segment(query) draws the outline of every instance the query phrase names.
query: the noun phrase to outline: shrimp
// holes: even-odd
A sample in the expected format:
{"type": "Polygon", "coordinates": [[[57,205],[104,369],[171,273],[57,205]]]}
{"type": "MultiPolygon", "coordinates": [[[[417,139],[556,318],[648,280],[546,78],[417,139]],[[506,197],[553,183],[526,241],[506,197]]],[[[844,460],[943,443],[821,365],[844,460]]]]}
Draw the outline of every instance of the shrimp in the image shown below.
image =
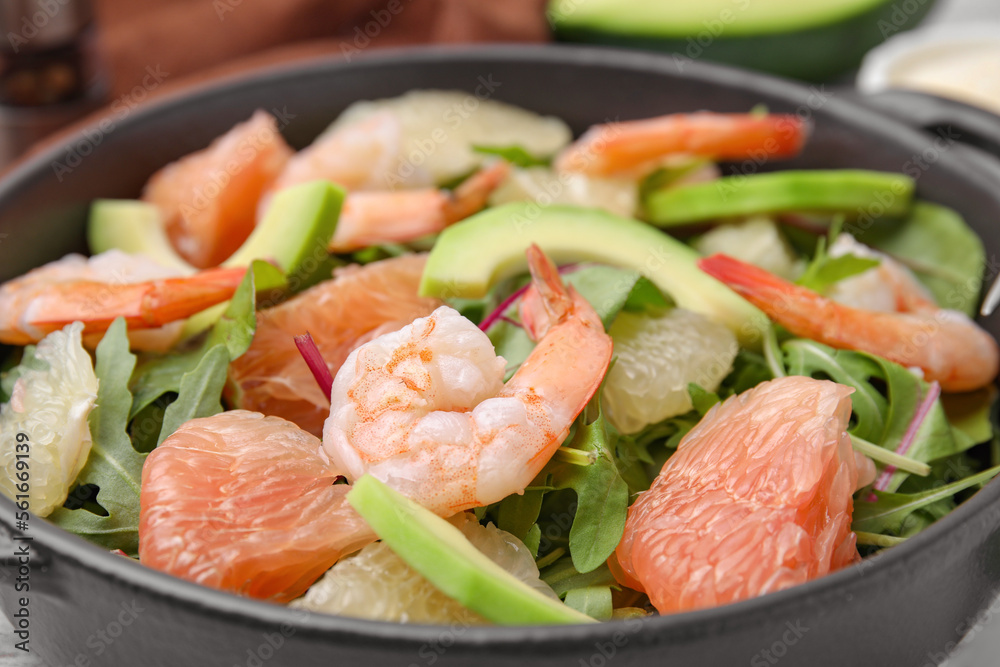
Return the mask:
{"type": "Polygon", "coordinates": [[[673,114],[648,119],[609,123],[593,126],[575,142],[561,152],[555,162],[556,171],[577,172],[600,176],[639,174],[651,171],[667,158],[679,156],[695,156],[717,160],[734,160],[763,157],[777,158],[792,157],[800,151],[808,135],[808,125],[795,115],[769,115],[699,112],[686,114],[673,114]]]}
{"type": "Polygon", "coordinates": [[[441,231],[446,227],[479,211],[485,206],[490,195],[508,175],[509,168],[506,162],[496,162],[472,175],[452,192],[430,188],[410,190],[353,192],[348,195],[329,248],[333,252],[346,252],[374,244],[388,242],[406,242],[441,231]]]}
{"type": "Polygon", "coordinates": [[[571,287],[564,287],[554,266],[536,245],[527,250],[533,282],[540,293],[549,319],[535,348],[508,383],[503,384],[505,359],[497,357],[485,332],[446,305],[396,332],[384,335],[354,350],[337,373],[331,393],[331,411],[324,428],[323,447],[337,468],[352,480],[369,473],[437,513],[445,516],[490,503],[524,490],[567,436],[570,426],[599,387],[611,358],[612,343],[594,309],[571,287]]]}
{"type": "Polygon", "coordinates": [[[407,242],[437,232],[483,208],[491,194],[507,176],[510,167],[504,162],[497,162],[478,171],[451,192],[435,188],[429,175],[415,167],[410,177],[404,180],[395,176],[402,160],[403,126],[396,115],[388,111],[382,111],[357,122],[335,127],[319,137],[309,146],[291,158],[269,192],[263,196],[258,207],[258,219],[262,218],[268,207],[273,193],[289,186],[317,179],[330,180],[349,191],[330,247],[331,252],[347,252],[378,243],[391,242],[407,242]],[[397,183],[409,189],[395,189],[397,183]]]}
{"type": "Polygon", "coordinates": [[[987,385],[995,379],[1000,368],[1000,351],[995,340],[962,312],[939,308],[928,296],[918,292],[896,273],[893,289],[897,292],[896,303],[899,312],[883,312],[844,305],[786,281],[763,270],[723,255],[714,255],[699,261],[700,268],[729,286],[794,334],[810,338],[836,348],[869,352],[905,366],[920,368],[928,381],[937,381],[945,391],[968,391],[987,385]]]}
{"type": "Polygon", "coordinates": [[[89,258],[78,255],[70,255],[35,269],[20,277],[0,285],[0,343],[22,345],[38,342],[47,334],[75,321],[82,321],[84,334],[103,333],[117,317],[124,317],[130,330],[130,339],[134,348],[161,351],[170,348],[180,336],[182,324],[178,321],[231,298],[245,274],[246,268],[211,269],[190,275],[179,275],[181,271],[160,266],[147,257],[112,250],[89,258]],[[151,330],[132,333],[132,329],[151,330]]]}
{"type": "Polygon", "coordinates": [[[335,270],[334,279],[324,281],[277,306],[258,312],[256,330],[249,349],[230,364],[228,388],[233,393],[232,402],[243,408],[281,417],[316,435],[322,435],[324,422],[330,411],[329,398],[316,384],[293,341],[295,336],[311,332],[331,373],[335,373],[353,349],[382,334],[399,329],[419,317],[427,316],[443,303],[436,299],[417,296],[427,255],[410,254],[362,265],[351,265],[335,270]]]}

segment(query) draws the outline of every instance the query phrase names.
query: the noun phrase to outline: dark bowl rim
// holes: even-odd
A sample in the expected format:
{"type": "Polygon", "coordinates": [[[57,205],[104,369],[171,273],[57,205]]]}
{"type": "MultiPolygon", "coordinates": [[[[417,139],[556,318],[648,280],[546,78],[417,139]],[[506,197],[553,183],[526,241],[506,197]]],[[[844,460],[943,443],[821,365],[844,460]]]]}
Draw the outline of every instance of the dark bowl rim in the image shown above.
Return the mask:
{"type": "MultiPolygon", "coordinates": [[[[554,65],[587,65],[661,73],[782,98],[792,104],[806,104],[814,86],[720,65],[684,60],[683,69],[667,55],[600,47],[506,44],[479,46],[431,46],[384,49],[362,55],[353,63],[332,55],[269,66],[171,90],[134,109],[119,125],[147,123],[177,107],[244,87],[260,87],[275,79],[355,68],[375,68],[413,62],[430,65],[478,61],[537,62],[554,65]]],[[[185,581],[117,556],[44,520],[35,520],[30,527],[36,544],[64,561],[169,602],[210,612],[215,616],[268,628],[289,627],[299,635],[335,638],[349,644],[376,641],[409,649],[441,639],[442,625],[408,625],[307,612],[272,603],[245,598],[185,581]]],[[[652,634],[700,635],[709,624],[730,627],[762,624],[805,599],[816,603],[840,596],[861,578],[888,577],[902,570],[928,546],[946,541],[1000,498],[1000,482],[993,481],[937,523],[878,557],[794,587],[752,599],[718,607],[639,620],[638,630],[652,634]]],[[[469,627],[453,633],[452,649],[505,646],[523,651],[585,641],[606,641],[622,631],[622,622],[585,625],[486,627],[469,627]]],[[[896,142],[916,146],[928,141],[925,135],[855,101],[837,99],[835,94],[824,103],[824,112],[863,125],[896,142]]],[[[20,159],[0,180],[0,203],[12,191],[49,165],[89,131],[95,131],[108,112],[60,138],[59,142],[20,159]]],[[[11,535],[19,532],[13,528],[14,502],[0,496],[0,523],[11,535]]],[[[942,154],[940,162],[956,166],[964,164],[960,156],[942,154]]],[[[988,187],[996,184],[972,171],[966,175],[988,187]]]]}

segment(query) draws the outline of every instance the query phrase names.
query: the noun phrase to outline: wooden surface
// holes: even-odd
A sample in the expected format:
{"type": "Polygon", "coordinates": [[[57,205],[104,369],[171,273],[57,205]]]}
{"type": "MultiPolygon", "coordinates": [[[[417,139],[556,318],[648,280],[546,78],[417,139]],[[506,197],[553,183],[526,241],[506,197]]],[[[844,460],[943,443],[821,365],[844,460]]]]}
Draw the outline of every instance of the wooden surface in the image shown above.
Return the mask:
{"type": "MultiPolygon", "coordinates": [[[[235,10],[220,21],[214,8],[210,17],[220,38],[206,62],[218,62],[228,58],[246,56],[263,61],[330,51],[338,43],[322,39],[330,31],[317,26],[310,11],[284,11],[279,8],[292,5],[324,7],[316,12],[327,17],[323,23],[329,27],[331,21],[344,20],[346,35],[372,10],[384,6],[385,2],[311,0],[294,3],[262,3],[273,8],[275,16],[256,25],[250,25],[237,18],[240,13],[239,0],[230,3],[235,10]],[[286,37],[311,41],[303,44],[281,46],[289,40],[273,37],[282,29],[286,37]],[[251,55],[262,49],[278,49],[265,55],[251,55]],[[225,30],[246,32],[237,39],[225,30]],[[328,16],[333,7],[345,15],[328,16]]],[[[539,0],[507,0],[503,3],[475,3],[462,0],[425,0],[434,7],[411,19],[422,26],[421,31],[408,34],[388,30],[379,43],[385,45],[428,40],[457,42],[514,39],[521,41],[542,41],[545,37],[539,26],[539,0]],[[525,20],[512,22],[512,4],[520,5],[525,20]]],[[[132,80],[141,74],[149,58],[139,54],[143,46],[171,39],[175,34],[190,36],[189,26],[197,24],[188,14],[176,10],[184,5],[191,11],[204,13],[213,4],[195,0],[172,0],[171,4],[156,0],[97,0],[101,20],[111,24],[112,29],[108,37],[109,61],[117,75],[116,89],[130,89],[132,80]],[[144,19],[143,12],[162,12],[155,22],[144,19]]],[[[946,667],[978,667],[995,664],[1000,653],[1000,612],[960,647],[946,667]]],[[[988,20],[1000,23],[1000,2],[996,0],[941,0],[925,24],[988,20]]],[[[47,666],[33,655],[14,649],[15,638],[8,618],[0,617],[0,667],[64,667],[60,665],[47,666]]],[[[197,54],[167,47],[163,54],[171,54],[167,71],[190,75],[206,64],[205,53],[197,54]]],[[[187,44],[186,40],[176,40],[174,44],[187,44]]]]}

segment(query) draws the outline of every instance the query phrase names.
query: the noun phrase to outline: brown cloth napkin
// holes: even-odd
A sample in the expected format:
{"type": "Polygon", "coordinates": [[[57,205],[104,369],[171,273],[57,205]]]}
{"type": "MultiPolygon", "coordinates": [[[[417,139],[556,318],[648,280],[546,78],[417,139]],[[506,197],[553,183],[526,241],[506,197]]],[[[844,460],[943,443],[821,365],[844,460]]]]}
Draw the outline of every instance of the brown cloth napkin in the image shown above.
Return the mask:
{"type": "Polygon", "coordinates": [[[168,75],[166,88],[251,67],[325,54],[353,57],[373,48],[429,43],[514,42],[540,42],[550,38],[544,12],[545,0],[94,0],[97,16],[100,48],[111,77],[111,98],[116,98],[140,84],[151,68],[168,75]]]}

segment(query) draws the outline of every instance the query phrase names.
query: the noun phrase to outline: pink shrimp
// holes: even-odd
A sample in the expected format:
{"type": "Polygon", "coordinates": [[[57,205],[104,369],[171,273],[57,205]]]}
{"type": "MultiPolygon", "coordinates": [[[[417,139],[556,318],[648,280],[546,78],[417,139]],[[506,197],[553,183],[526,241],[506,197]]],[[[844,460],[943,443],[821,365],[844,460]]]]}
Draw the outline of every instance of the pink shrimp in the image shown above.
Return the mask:
{"type": "Polygon", "coordinates": [[[528,249],[529,265],[548,317],[537,345],[512,378],[503,385],[505,359],[496,356],[491,342],[477,326],[445,305],[398,331],[377,338],[353,351],[337,373],[331,394],[331,412],[324,429],[324,448],[337,467],[352,480],[369,473],[443,516],[495,502],[526,487],[565,439],[571,424],[597,390],[609,364],[613,345],[595,311],[572,287],[564,287],[554,266],[536,245],[528,249]]]}
{"type": "MultiPolygon", "coordinates": [[[[192,275],[171,277],[176,271],[157,266],[151,260],[114,251],[88,258],[72,255],[33,270],[0,286],[0,343],[22,345],[37,342],[47,334],[75,321],[83,322],[85,334],[104,332],[117,317],[124,317],[129,329],[155,329],[187,317],[231,298],[245,274],[246,268],[210,269],[192,275]]],[[[179,329],[147,340],[132,338],[133,346],[142,349],[166,349],[175,342],[180,333],[179,329]]]]}
{"type": "Polygon", "coordinates": [[[938,381],[945,391],[968,391],[987,385],[996,378],[1000,367],[1000,351],[994,339],[963,313],[940,308],[925,295],[912,292],[912,287],[899,280],[895,285],[897,307],[903,312],[882,312],[851,307],[828,299],[810,290],[790,283],[759,268],[723,255],[714,255],[699,261],[700,268],[726,284],[794,334],[813,339],[836,348],[864,351],[881,356],[904,366],[921,368],[927,381],[938,381]]]}
{"type": "Polygon", "coordinates": [[[604,176],[633,174],[651,171],[666,158],[680,156],[709,158],[715,160],[738,160],[759,155],[772,158],[792,157],[800,151],[808,134],[808,125],[795,115],[696,112],[668,115],[647,119],[595,125],[561,153],[555,162],[555,169],[604,176]]]}
{"type": "Polygon", "coordinates": [[[388,242],[407,242],[441,231],[446,227],[477,212],[485,206],[490,194],[507,176],[509,168],[506,162],[496,162],[472,175],[452,192],[430,188],[424,189],[385,191],[359,191],[348,194],[329,249],[335,252],[345,252],[371,245],[388,242]]]}

